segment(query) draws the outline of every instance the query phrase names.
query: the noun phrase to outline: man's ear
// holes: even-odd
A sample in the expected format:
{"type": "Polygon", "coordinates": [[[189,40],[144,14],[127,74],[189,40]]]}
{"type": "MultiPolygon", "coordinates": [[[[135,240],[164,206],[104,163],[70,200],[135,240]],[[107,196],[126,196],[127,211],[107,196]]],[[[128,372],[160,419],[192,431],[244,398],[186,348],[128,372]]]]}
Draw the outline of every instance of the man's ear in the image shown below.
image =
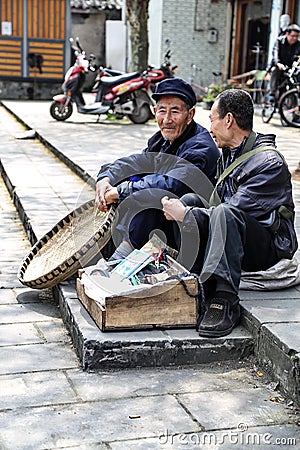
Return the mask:
{"type": "Polygon", "coordinates": [[[195,111],[195,107],[191,108],[189,111],[188,124],[192,121],[195,115],[196,109],[195,111]]]}
{"type": "Polygon", "coordinates": [[[233,119],[233,117],[232,113],[228,112],[226,116],[226,122],[228,125],[232,123],[233,119]]]}

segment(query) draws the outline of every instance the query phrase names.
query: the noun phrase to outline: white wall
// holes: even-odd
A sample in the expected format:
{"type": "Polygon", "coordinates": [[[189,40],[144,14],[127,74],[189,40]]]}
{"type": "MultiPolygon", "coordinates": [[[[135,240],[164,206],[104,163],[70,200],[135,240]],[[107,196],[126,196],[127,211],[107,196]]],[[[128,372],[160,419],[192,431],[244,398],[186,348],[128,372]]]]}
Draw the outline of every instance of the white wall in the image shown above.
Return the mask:
{"type": "Polygon", "coordinates": [[[270,30],[269,48],[268,57],[268,61],[269,63],[272,59],[272,52],[274,43],[278,35],[280,27],[280,19],[282,8],[282,0],[273,0],[272,3],[271,13],[270,30]]]}
{"type": "Polygon", "coordinates": [[[163,61],[161,59],[161,55],[162,23],[162,0],[150,0],[149,5],[149,19],[148,24],[149,46],[149,50],[148,63],[153,65],[159,67],[163,61]]]}
{"type": "Polygon", "coordinates": [[[126,71],[126,27],[123,21],[107,20],[106,23],[106,66],[117,70],[126,71]]]}

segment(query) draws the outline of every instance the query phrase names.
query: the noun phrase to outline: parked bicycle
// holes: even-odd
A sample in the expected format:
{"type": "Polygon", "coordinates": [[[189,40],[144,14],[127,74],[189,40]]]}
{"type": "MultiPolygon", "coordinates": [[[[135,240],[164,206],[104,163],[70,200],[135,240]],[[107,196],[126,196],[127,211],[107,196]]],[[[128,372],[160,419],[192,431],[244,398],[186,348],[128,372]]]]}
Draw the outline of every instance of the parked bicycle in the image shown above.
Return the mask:
{"type": "Polygon", "coordinates": [[[191,85],[196,95],[197,101],[201,101],[204,96],[207,95],[207,87],[205,87],[195,82],[195,77],[197,80],[198,76],[197,75],[202,69],[197,66],[197,65],[193,63],[191,64],[192,74],[190,78],[189,77],[189,82],[191,85]]]}
{"type": "Polygon", "coordinates": [[[300,128],[300,83],[296,88],[292,89],[284,94],[283,95],[280,100],[279,107],[279,112],[281,116],[289,126],[297,127],[300,128]]]}
{"type": "Polygon", "coordinates": [[[275,96],[274,101],[271,102],[269,98],[270,92],[267,88],[262,110],[262,119],[264,123],[269,123],[273,116],[277,111],[279,112],[282,125],[285,126],[290,125],[297,126],[293,120],[295,120],[295,111],[293,116],[291,109],[292,105],[294,105],[294,110],[297,111],[297,104],[295,95],[299,84],[300,61],[300,57],[298,57],[297,61],[294,62],[291,68],[286,68],[283,73],[283,80],[278,86],[275,96]],[[294,96],[287,96],[292,90],[294,95],[294,96]],[[282,104],[282,98],[286,100],[282,104]]]}
{"type": "Polygon", "coordinates": [[[212,74],[214,77],[214,81],[210,85],[205,87],[195,82],[195,78],[197,78],[197,73],[202,71],[196,64],[192,63],[191,65],[192,71],[192,75],[189,79],[189,83],[190,83],[196,95],[197,101],[201,101],[205,99],[209,101],[209,97],[214,97],[226,87],[221,80],[222,72],[213,71],[212,74]]]}
{"type": "Polygon", "coordinates": [[[286,92],[282,95],[279,101],[279,111],[280,115],[287,125],[300,128],[300,57],[298,57],[298,60],[294,63],[292,68],[293,72],[293,78],[295,79],[296,83],[294,87],[286,92]]]}

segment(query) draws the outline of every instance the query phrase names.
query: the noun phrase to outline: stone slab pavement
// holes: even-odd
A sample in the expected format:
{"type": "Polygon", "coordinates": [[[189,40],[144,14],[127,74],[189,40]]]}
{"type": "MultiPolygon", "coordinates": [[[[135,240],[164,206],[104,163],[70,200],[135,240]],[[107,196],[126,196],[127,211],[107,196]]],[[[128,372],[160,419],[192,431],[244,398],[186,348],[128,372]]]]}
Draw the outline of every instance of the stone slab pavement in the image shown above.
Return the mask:
{"type": "Polygon", "coordinates": [[[8,264],[1,264],[1,273],[6,283],[0,291],[0,450],[79,449],[175,449],[183,448],[232,449],[232,441],[239,448],[246,442],[248,447],[262,449],[282,443],[288,448],[296,448],[300,441],[297,410],[283,399],[275,384],[251,361],[238,361],[190,367],[144,369],[86,372],[82,370],[50,290],[35,291],[21,286],[16,278],[16,271],[11,269],[11,261],[15,266],[30,246],[14,207],[1,179],[0,184],[0,242],[5,241],[8,264]],[[14,224],[15,230],[8,236],[7,231],[14,224]]]}
{"type": "MultiPolygon", "coordinates": [[[[237,448],[266,449],[273,445],[296,449],[300,442],[298,411],[289,397],[286,402],[278,388],[278,384],[271,381],[266,373],[253,359],[232,361],[191,367],[140,369],[88,372],[82,370],[68,334],[61,319],[59,310],[50,290],[35,291],[21,286],[16,277],[16,267],[30,247],[20,221],[2,180],[0,186],[1,209],[0,238],[1,245],[0,338],[0,450],[73,449],[157,449],[189,448],[228,449],[237,448]]],[[[64,179],[60,179],[61,193],[53,197],[60,200],[45,199],[49,211],[53,207],[55,213],[60,214],[68,208],[73,209],[74,199],[69,195],[68,205],[65,199],[64,179]],[[65,206],[61,211],[60,202],[65,206]]],[[[49,226],[45,210],[43,217],[36,217],[36,233],[39,238],[49,226]]],[[[8,156],[15,158],[15,149],[11,150],[12,139],[4,142],[1,133],[1,163],[5,150],[8,156]]],[[[31,191],[31,204],[37,196],[39,187],[34,185],[31,191]]],[[[31,151],[30,142],[21,141],[19,145],[28,146],[27,153],[29,158],[31,151]]],[[[291,293],[293,298],[298,299],[294,289],[291,293]]],[[[15,166],[23,167],[16,158],[15,166]]],[[[41,114],[32,108],[32,115],[41,114]]],[[[33,106],[27,103],[27,111],[33,106]]],[[[50,173],[46,183],[52,178],[50,173]]],[[[36,208],[42,207],[42,201],[36,208]]]]}

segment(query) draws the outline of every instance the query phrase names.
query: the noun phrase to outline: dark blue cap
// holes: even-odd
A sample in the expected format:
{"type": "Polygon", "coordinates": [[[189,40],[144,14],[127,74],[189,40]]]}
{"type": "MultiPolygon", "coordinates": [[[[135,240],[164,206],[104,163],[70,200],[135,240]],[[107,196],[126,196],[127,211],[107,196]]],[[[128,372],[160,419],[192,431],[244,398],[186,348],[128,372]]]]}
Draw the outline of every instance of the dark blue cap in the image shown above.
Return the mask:
{"type": "Polygon", "coordinates": [[[192,108],[196,103],[196,96],[194,91],[190,84],[184,80],[180,78],[167,78],[157,84],[155,93],[151,96],[156,102],[161,97],[165,95],[174,95],[179,97],[185,101],[192,108]]]}

